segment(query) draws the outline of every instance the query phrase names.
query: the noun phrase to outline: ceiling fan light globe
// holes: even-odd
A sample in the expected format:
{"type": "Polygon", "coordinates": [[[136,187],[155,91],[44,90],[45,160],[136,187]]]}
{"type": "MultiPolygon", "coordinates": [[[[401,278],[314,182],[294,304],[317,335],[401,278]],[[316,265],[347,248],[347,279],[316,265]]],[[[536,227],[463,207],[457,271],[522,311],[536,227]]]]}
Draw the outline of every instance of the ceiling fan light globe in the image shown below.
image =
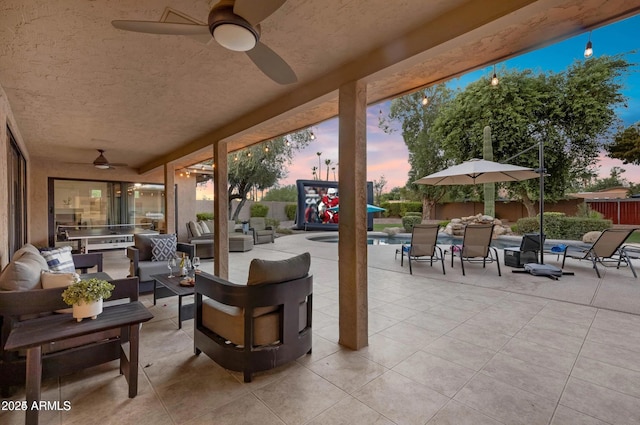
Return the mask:
{"type": "Polygon", "coordinates": [[[94,164],[95,168],[100,169],[109,169],[109,165],[107,164],[94,164]]]}
{"type": "Polygon", "coordinates": [[[254,33],[247,28],[243,26],[231,23],[224,23],[224,24],[217,25],[213,31],[213,35],[216,41],[222,46],[230,50],[243,52],[251,50],[255,47],[257,40],[254,33]]]}

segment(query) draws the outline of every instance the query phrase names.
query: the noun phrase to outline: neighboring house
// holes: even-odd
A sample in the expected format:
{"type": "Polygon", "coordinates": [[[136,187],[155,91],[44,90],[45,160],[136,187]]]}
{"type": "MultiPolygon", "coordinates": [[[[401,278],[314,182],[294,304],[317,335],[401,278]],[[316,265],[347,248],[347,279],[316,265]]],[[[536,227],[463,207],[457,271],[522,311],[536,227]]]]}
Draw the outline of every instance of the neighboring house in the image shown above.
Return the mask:
{"type": "Polygon", "coordinates": [[[594,192],[583,192],[568,194],[568,196],[578,198],[586,199],[590,200],[595,199],[624,199],[629,197],[629,188],[622,186],[618,186],[594,192]]]}

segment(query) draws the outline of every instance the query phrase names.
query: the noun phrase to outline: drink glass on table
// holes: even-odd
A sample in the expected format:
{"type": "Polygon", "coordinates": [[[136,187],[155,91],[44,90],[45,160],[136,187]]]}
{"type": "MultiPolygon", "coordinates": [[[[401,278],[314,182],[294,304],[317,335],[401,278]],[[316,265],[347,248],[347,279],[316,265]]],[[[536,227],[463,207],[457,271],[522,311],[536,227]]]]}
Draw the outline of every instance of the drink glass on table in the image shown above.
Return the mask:
{"type": "Polygon", "coordinates": [[[198,267],[200,266],[200,258],[196,256],[196,257],[193,258],[192,263],[193,266],[195,270],[195,273],[199,273],[198,267]]]}
{"type": "Polygon", "coordinates": [[[175,257],[172,257],[168,260],[167,265],[168,269],[169,267],[170,272],[168,278],[172,278],[176,276],[173,275],[173,269],[174,269],[176,265],[176,261],[175,257]]]}

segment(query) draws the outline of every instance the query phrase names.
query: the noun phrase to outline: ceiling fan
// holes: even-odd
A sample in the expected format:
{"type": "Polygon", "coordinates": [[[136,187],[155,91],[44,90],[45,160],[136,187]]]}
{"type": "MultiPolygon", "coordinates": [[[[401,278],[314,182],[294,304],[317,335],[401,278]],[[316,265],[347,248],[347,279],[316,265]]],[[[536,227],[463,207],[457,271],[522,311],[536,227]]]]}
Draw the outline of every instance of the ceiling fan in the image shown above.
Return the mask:
{"type": "Polygon", "coordinates": [[[93,161],[93,165],[95,168],[102,169],[115,169],[115,167],[122,166],[122,167],[126,167],[129,165],[122,163],[110,163],[106,158],[104,155],[105,150],[101,149],[97,149],[99,153],[99,156],[93,161]]]}
{"type": "Polygon", "coordinates": [[[155,34],[195,36],[210,35],[222,46],[230,50],[245,52],[248,56],[261,71],[275,82],[281,84],[289,84],[297,82],[297,77],[289,65],[276,53],[260,41],[260,22],[267,18],[284,4],[286,0],[220,0],[209,12],[207,25],[192,23],[183,23],[125,20],[112,20],[112,25],[119,29],[130,31],[155,34]]]}

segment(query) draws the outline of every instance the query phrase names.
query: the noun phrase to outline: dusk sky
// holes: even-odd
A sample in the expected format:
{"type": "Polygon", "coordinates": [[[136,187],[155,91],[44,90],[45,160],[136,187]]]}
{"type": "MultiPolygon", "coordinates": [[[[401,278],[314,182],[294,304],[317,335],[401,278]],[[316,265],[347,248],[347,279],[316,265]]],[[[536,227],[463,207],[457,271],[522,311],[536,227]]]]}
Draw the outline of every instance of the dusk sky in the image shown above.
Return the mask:
{"type": "MultiPolygon", "coordinates": [[[[386,134],[378,127],[378,119],[379,111],[388,112],[390,101],[370,106],[367,111],[367,177],[369,181],[378,180],[383,174],[388,182],[385,191],[397,186],[405,186],[409,170],[408,152],[400,133],[386,134]]],[[[583,53],[589,37],[587,32],[565,41],[497,64],[498,77],[502,68],[560,72],[564,70],[576,60],[584,60],[583,53]]],[[[334,118],[313,127],[316,138],[307,148],[297,153],[292,163],[288,168],[288,177],[280,181],[280,185],[295,184],[296,179],[312,179],[312,166],[318,166],[318,157],[316,152],[321,152],[322,168],[322,180],[326,179],[325,159],[330,159],[334,162],[338,162],[338,119],[334,118]]],[[[604,54],[613,55],[625,52],[628,61],[635,64],[640,62],[639,55],[632,50],[639,48],[640,32],[640,14],[626,20],[594,30],[591,35],[595,57],[604,54]]],[[[618,115],[627,126],[640,121],[640,66],[635,65],[628,76],[623,82],[624,87],[623,92],[628,99],[628,107],[618,109],[618,115]]],[[[626,171],[622,176],[631,182],[640,183],[640,166],[624,165],[620,161],[607,158],[602,154],[599,164],[599,172],[602,177],[608,177],[612,166],[622,166],[626,171]]],[[[481,78],[489,79],[493,71],[493,66],[461,76],[448,83],[453,88],[463,88],[468,84],[481,78]]],[[[330,180],[333,180],[333,174],[330,170],[330,180]]]]}

